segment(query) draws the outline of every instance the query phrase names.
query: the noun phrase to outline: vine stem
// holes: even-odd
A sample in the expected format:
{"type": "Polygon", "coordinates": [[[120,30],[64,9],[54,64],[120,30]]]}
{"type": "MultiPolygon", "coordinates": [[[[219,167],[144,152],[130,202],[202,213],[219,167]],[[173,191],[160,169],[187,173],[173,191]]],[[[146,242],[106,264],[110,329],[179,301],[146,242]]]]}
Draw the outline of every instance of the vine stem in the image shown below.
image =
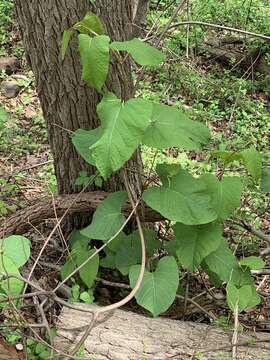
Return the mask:
{"type": "Polygon", "coordinates": [[[168,29],[165,29],[168,31],[180,26],[198,25],[201,26],[210,27],[218,29],[230,31],[235,32],[253,37],[255,37],[269,41],[270,41],[270,36],[265,35],[248,31],[231,27],[206,22],[196,21],[184,21],[182,22],[178,22],[169,26],[168,29]]]}
{"type": "Polygon", "coordinates": [[[137,207],[132,195],[131,189],[128,180],[126,170],[124,170],[124,182],[129,198],[131,204],[135,213],[135,215],[141,242],[141,249],[142,255],[141,266],[139,276],[135,285],[132,291],[123,299],[115,303],[96,310],[93,314],[92,320],[86,329],[83,335],[79,341],[71,352],[71,355],[74,355],[81,347],[91,332],[100,315],[110,311],[113,311],[121,307],[129,302],[135,296],[139,289],[142,283],[144,276],[146,264],[146,248],[145,239],[140,219],[137,211],[137,207]]]}

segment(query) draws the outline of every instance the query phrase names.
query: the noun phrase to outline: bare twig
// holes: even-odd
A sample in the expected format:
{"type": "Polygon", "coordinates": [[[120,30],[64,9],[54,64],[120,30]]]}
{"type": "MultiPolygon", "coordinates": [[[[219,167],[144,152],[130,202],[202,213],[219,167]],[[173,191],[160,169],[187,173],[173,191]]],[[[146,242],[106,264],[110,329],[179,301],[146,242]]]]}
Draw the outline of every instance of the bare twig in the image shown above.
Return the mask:
{"type": "Polygon", "coordinates": [[[171,27],[173,25],[171,25],[174,20],[178,15],[184,8],[187,2],[187,0],[183,0],[176,8],[168,22],[159,37],[156,45],[158,46],[161,42],[165,36],[167,32],[171,27]]]}
{"type": "Polygon", "coordinates": [[[93,315],[92,321],[88,326],[83,335],[72,351],[72,355],[78,351],[89,335],[100,314],[111,311],[115,310],[120,307],[127,303],[135,296],[139,289],[143,280],[145,270],[146,260],[146,253],[145,240],[143,231],[139,216],[137,210],[138,202],[140,199],[135,203],[130,186],[128,182],[127,174],[124,169],[124,181],[127,193],[128,193],[129,199],[135,213],[138,229],[141,241],[142,262],[141,265],[139,276],[135,285],[135,286],[128,296],[118,302],[104,307],[97,310],[93,315]]]}
{"type": "Polygon", "coordinates": [[[232,357],[235,358],[236,358],[237,354],[237,350],[238,336],[239,318],[239,306],[238,301],[237,303],[234,310],[234,330],[232,338],[232,357]]]}
{"type": "Polygon", "coordinates": [[[196,21],[184,21],[182,22],[178,22],[168,27],[166,26],[162,33],[162,35],[164,31],[166,28],[166,32],[175,28],[182,26],[186,26],[195,25],[209,27],[224,30],[238,33],[258,38],[265,40],[270,41],[270,36],[265,35],[248,31],[231,27],[206,22],[196,21]]]}

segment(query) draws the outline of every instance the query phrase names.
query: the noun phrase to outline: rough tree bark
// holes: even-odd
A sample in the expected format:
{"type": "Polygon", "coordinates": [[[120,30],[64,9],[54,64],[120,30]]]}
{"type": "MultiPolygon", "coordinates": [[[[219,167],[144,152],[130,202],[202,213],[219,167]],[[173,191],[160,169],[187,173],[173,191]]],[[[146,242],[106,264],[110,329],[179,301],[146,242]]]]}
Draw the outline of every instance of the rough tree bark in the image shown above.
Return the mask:
{"type": "MultiPolygon", "coordinates": [[[[98,121],[95,109],[100,99],[97,93],[81,82],[81,67],[75,38],[71,47],[68,51],[65,60],[62,64],[60,57],[61,39],[63,31],[85,16],[86,12],[91,10],[101,17],[108,33],[114,40],[125,40],[132,37],[132,25],[134,6],[133,0],[98,0],[93,4],[88,0],[15,0],[17,18],[22,33],[26,54],[36,80],[37,90],[48,129],[49,141],[54,160],[55,171],[57,179],[59,194],[73,193],[79,190],[75,185],[75,180],[82,169],[93,174],[93,169],[84,162],[77,154],[70,140],[70,133],[78,128],[89,129],[98,127],[98,121]]],[[[130,64],[126,61],[122,68],[128,79],[128,86],[121,79],[115,63],[112,64],[107,87],[126,100],[133,95],[133,87],[130,64]]],[[[104,186],[105,191],[114,191],[119,189],[121,182],[117,173],[104,186]]],[[[140,177],[134,171],[129,174],[132,185],[136,190],[140,190],[140,177]]],[[[141,166],[140,156],[135,156],[130,166],[137,168],[141,166]]]]}
{"type": "MultiPolygon", "coordinates": [[[[101,320],[94,328],[85,343],[85,348],[89,354],[100,360],[167,360],[171,359],[180,360],[196,359],[211,360],[231,359],[231,341],[232,333],[210,325],[185,322],[163,318],[149,318],[130,312],[117,310],[111,314],[104,314],[105,318],[101,320]]],[[[65,308],[59,319],[58,329],[55,344],[58,349],[68,351],[82,335],[86,325],[90,322],[91,314],[65,308]]],[[[238,346],[238,360],[270,360],[269,335],[260,333],[247,333],[239,336],[239,342],[242,346],[238,346]]],[[[79,304],[80,308],[90,308],[86,305],[79,304]]]]}

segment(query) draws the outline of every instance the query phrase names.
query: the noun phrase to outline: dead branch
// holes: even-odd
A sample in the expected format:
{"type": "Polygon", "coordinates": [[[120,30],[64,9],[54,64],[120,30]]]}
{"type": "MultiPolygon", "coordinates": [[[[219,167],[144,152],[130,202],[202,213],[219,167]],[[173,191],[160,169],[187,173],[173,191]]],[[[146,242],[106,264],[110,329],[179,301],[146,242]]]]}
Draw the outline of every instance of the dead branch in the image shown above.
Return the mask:
{"type": "MultiPolygon", "coordinates": [[[[107,197],[108,193],[100,191],[83,193],[78,196],[78,194],[72,194],[59,196],[54,199],[54,207],[51,198],[46,197],[34,204],[24,209],[17,211],[5,220],[0,223],[0,238],[14,234],[20,235],[25,233],[35,226],[37,226],[49,219],[54,219],[56,213],[58,217],[62,217],[66,210],[69,209],[68,215],[72,215],[80,213],[92,213],[102,201],[107,197]]],[[[152,222],[159,221],[162,219],[161,215],[146,207],[143,211],[143,216],[144,222],[152,222]]],[[[132,209],[131,205],[128,202],[123,208],[124,215],[128,215],[132,209]]]]}

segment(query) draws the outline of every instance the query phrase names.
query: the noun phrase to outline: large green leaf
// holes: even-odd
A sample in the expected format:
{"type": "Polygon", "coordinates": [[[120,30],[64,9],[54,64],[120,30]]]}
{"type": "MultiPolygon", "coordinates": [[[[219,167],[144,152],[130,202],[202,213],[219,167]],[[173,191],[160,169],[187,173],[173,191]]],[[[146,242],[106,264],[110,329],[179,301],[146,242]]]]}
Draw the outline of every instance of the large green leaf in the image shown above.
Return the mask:
{"type": "MultiPolygon", "coordinates": [[[[196,225],[209,223],[217,219],[217,214],[212,205],[211,198],[208,193],[206,184],[202,180],[194,178],[185,171],[180,168],[178,172],[175,176],[167,176],[163,173],[162,174],[161,178],[163,185],[159,187],[153,187],[145,191],[143,195],[144,201],[152,208],[157,211],[167,219],[183,223],[187,225],[196,225]]],[[[164,172],[164,167],[161,166],[156,170],[164,172]]]]}
{"type": "Polygon", "coordinates": [[[201,177],[201,180],[205,182],[208,188],[212,198],[213,205],[220,219],[227,219],[236,208],[240,207],[240,200],[243,187],[240,177],[224,177],[220,182],[214,175],[210,174],[206,174],[201,177]]]}
{"type": "Polygon", "coordinates": [[[119,42],[115,42],[111,43],[110,47],[114,50],[123,51],[127,51],[133,58],[137,63],[143,66],[154,66],[152,67],[158,66],[165,60],[165,56],[162,52],[155,48],[147,44],[136,38],[129,41],[119,42]]]}
{"type": "Polygon", "coordinates": [[[146,129],[148,127],[152,110],[152,104],[146,100],[138,99],[132,99],[124,103],[113,94],[109,93],[104,96],[102,101],[98,106],[97,111],[100,118],[103,131],[103,133],[101,137],[91,148],[92,153],[95,160],[96,166],[104,178],[108,178],[113,172],[119,170],[126,161],[128,161],[140,143],[146,129]]]}
{"type": "MultiPolygon", "coordinates": [[[[139,290],[135,296],[138,304],[151,312],[153,316],[157,316],[167,310],[174,301],[179,283],[179,275],[177,263],[173,257],[164,257],[159,262],[157,266],[156,271],[151,273],[146,270],[143,281],[139,290]]],[[[131,287],[134,288],[140,272],[140,265],[136,265],[131,267],[129,275],[130,283],[131,287]]]]}
{"type": "Polygon", "coordinates": [[[83,34],[87,34],[102,35],[104,34],[104,28],[102,23],[99,17],[95,14],[91,12],[88,12],[82,20],[76,23],[72,28],[76,30],[83,34]]]}
{"type": "Polygon", "coordinates": [[[82,78],[88,85],[93,87],[101,92],[102,88],[105,83],[107,76],[109,68],[109,42],[110,40],[108,36],[102,35],[96,36],[93,38],[88,35],[84,34],[80,34],[78,37],[79,41],[79,47],[81,59],[82,67],[82,78]]]}
{"type": "Polygon", "coordinates": [[[214,273],[218,276],[220,280],[227,282],[231,279],[233,272],[237,271],[238,267],[238,264],[236,259],[232,252],[229,248],[226,240],[222,240],[220,246],[213,252],[208,255],[204,260],[204,262],[209,270],[214,273]]]}
{"type": "Polygon", "coordinates": [[[11,259],[13,262],[18,268],[24,265],[28,260],[30,256],[30,241],[26,238],[22,236],[17,235],[13,235],[9,237],[1,240],[0,241],[0,248],[3,251],[4,255],[11,259]]]}
{"type": "Polygon", "coordinates": [[[200,149],[201,145],[210,140],[210,133],[207,127],[200,123],[188,119],[186,115],[175,107],[154,103],[150,126],[148,128],[143,138],[143,144],[160,149],[172,147],[179,147],[187,150],[200,149]]]}
{"type": "Polygon", "coordinates": [[[4,255],[0,255],[0,294],[3,293],[6,295],[14,296],[20,294],[24,286],[24,282],[15,278],[12,277],[6,280],[2,280],[1,277],[7,274],[11,274],[15,275],[20,276],[20,272],[19,272],[18,268],[10,258],[4,255]]]}
{"type": "Polygon", "coordinates": [[[89,130],[78,129],[74,134],[72,137],[72,142],[78,152],[86,162],[92,165],[96,165],[95,164],[90,148],[94,143],[96,143],[101,136],[102,132],[100,127],[93,130],[89,130]]]}
{"type": "Polygon", "coordinates": [[[111,238],[120,229],[124,222],[126,218],[121,214],[121,209],[123,205],[127,200],[127,194],[124,192],[114,192],[107,197],[97,208],[94,214],[92,222],[89,226],[82,230],[81,229],[81,234],[89,238],[94,239],[101,240],[105,241],[111,238]]]}
{"type": "Polygon", "coordinates": [[[183,224],[177,223],[174,228],[175,239],[178,244],[178,248],[176,252],[179,259],[182,265],[191,271],[195,271],[204,259],[205,258],[214,251],[217,250],[221,243],[222,239],[222,227],[216,223],[212,223],[204,225],[192,226],[187,226],[183,224]]]}
{"type": "Polygon", "coordinates": [[[230,281],[239,287],[252,284],[252,279],[251,274],[249,269],[243,268],[240,267],[236,259],[225,240],[223,240],[219,248],[206,257],[202,265],[206,272],[211,272],[208,274],[215,273],[219,279],[226,282],[230,281]]]}
{"type": "Polygon", "coordinates": [[[270,167],[267,167],[263,168],[262,172],[262,176],[261,185],[263,192],[270,192],[270,167]]]}
{"type": "Polygon", "coordinates": [[[262,161],[260,153],[253,147],[252,147],[241,152],[240,155],[243,160],[244,163],[246,168],[255,181],[257,181],[261,178],[262,174],[262,161]]]}

